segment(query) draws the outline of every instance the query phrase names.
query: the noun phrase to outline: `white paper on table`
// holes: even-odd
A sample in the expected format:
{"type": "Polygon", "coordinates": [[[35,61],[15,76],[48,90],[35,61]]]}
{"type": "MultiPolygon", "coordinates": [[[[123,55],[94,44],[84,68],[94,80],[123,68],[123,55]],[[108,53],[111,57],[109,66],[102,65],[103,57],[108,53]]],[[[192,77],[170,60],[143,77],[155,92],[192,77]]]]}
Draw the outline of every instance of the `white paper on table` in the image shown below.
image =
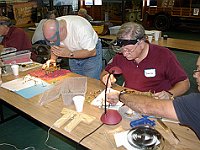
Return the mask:
{"type": "MultiPolygon", "coordinates": [[[[1,86],[2,87],[7,89],[11,91],[18,91],[23,89],[28,88],[32,86],[35,86],[36,85],[36,81],[32,80],[30,80],[26,82],[25,83],[24,78],[17,78],[19,79],[12,80],[8,82],[2,83],[1,86]]],[[[38,82],[38,84],[42,84],[41,83],[45,85],[47,84],[47,83],[38,78],[37,80],[39,81],[40,80],[42,81],[38,82]]]]}
{"type": "Polygon", "coordinates": [[[115,133],[114,136],[115,142],[117,147],[123,146],[128,150],[138,150],[138,149],[133,147],[129,144],[127,139],[127,135],[129,131],[122,131],[124,132],[115,133]]]}
{"type": "MultiPolygon", "coordinates": [[[[105,90],[103,90],[91,103],[92,105],[100,107],[104,105],[105,101],[105,90]]],[[[108,101],[106,104],[108,107],[109,105],[109,109],[113,109],[117,110],[124,104],[122,102],[118,101],[119,102],[115,105],[111,106],[110,107],[108,101]]],[[[107,93],[112,92],[120,92],[111,88],[108,88],[107,91],[107,93]]]]}

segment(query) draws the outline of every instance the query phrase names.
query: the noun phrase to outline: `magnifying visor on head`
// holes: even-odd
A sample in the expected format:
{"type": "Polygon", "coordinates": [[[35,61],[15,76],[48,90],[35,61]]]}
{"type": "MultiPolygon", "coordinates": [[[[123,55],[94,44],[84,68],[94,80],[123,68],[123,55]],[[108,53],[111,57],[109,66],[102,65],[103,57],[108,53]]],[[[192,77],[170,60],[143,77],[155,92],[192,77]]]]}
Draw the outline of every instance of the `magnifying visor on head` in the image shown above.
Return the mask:
{"type": "Polygon", "coordinates": [[[111,43],[112,48],[114,52],[121,53],[122,51],[122,47],[128,45],[135,45],[138,41],[139,43],[140,39],[136,39],[132,40],[120,39],[118,38],[112,42],[111,43]]]}
{"type": "Polygon", "coordinates": [[[2,25],[11,26],[12,24],[12,22],[10,21],[0,21],[0,25],[2,25]]]}
{"type": "Polygon", "coordinates": [[[59,23],[55,18],[56,27],[56,31],[53,36],[48,39],[46,39],[46,41],[47,45],[52,46],[60,46],[60,37],[59,33],[60,35],[59,30],[59,23]],[[56,40],[56,41],[53,40],[57,39],[56,40]]]}

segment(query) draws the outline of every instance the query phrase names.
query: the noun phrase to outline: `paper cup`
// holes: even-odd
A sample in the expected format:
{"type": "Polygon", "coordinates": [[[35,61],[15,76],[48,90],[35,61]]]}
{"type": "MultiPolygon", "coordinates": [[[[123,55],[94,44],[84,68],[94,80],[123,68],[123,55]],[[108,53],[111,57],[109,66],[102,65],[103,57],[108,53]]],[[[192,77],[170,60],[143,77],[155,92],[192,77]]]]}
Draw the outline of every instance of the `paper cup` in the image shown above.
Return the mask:
{"type": "Polygon", "coordinates": [[[154,37],[155,41],[159,41],[158,40],[160,36],[160,31],[154,31],[154,37]]]}
{"type": "Polygon", "coordinates": [[[17,64],[13,65],[12,64],[11,68],[13,72],[14,77],[15,76],[18,76],[19,74],[19,65],[15,65],[17,64]]]}
{"type": "Polygon", "coordinates": [[[153,36],[152,35],[148,35],[148,39],[149,43],[151,43],[153,38],[153,36]]]}
{"type": "Polygon", "coordinates": [[[78,95],[79,96],[75,96],[73,97],[73,101],[75,105],[75,107],[77,112],[82,112],[83,110],[83,106],[85,98],[84,96],[78,95]]]}

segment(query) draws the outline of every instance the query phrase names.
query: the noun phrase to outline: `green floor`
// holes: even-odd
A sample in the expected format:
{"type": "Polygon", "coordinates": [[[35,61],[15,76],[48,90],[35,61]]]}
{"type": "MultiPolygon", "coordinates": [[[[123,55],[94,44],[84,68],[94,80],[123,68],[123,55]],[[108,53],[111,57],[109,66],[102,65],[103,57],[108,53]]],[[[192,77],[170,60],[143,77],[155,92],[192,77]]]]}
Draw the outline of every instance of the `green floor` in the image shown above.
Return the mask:
{"type": "Polygon", "coordinates": [[[186,72],[189,78],[190,82],[190,88],[188,92],[185,94],[192,92],[198,92],[196,81],[193,77],[193,70],[197,69],[196,68],[196,62],[198,58],[199,54],[190,53],[176,50],[174,50],[172,51],[176,54],[177,58],[182,65],[186,72]]]}
{"type": "MultiPolygon", "coordinates": [[[[5,123],[1,124],[0,125],[0,150],[14,150],[14,148],[10,146],[2,146],[3,143],[11,144],[15,146],[19,149],[26,149],[24,148],[29,147],[33,146],[36,150],[47,150],[51,149],[49,148],[45,145],[45,141],[47,137],[48,133],[47,135],[48,128],[36,122],[26,118],[27,117],[19,116],[18,117],[5,123]]],[[[196,88],[196,84],[195,81],[192,76],[192,72],[195,68],[196,61],[199,55],[200,54],[194,53],[190,53],[182,51],[177,50],[173,50],[181,64],[182,64],[188,75],[191,83],[191,88],[188,92],[197,92],[196,88]]],[[[51,129],[49,139],[47,143],[51,146],[56,148],[60,150],[75,150],[76,148],[76,143],[75,143],[68,139],[61,136],[52,130],[51,129]]],[[[169,37],[176,38],[180,38],[196,40],[200,40],[200,34],[195,33],[180,31],[178,32],[167,32],[163,33],[169,35],[169,37]]],[[[4,107],[5,116],[9,116],[14,113],[12,111],[6,107],[4,107]]],[[[78,149],[82,149],[84,148],[80,148],[78,149]]]]}
{"type": "MultiPolygon", "coordinates": [[[[11,121],[4,123],[0,126],[1,127],[0,136],[0,143],[7,143],[15,145],[18,149],[23,149],[27,147],[35,147],[35,149],[40,150],[46,150],[50,149],[45,144],[45,143],[47,136],[47,128],[38,125],[30,121],[23,117],[19,116],[11,121]]],[[[75,149],[70,142],[60,137],[52,131],[50,131],[50,136],[48,141],[47,144],[54,147],[58,149],[66,149],[73,150],[75,149]]],[[[9,146],[0,146],[0,150],[12,150],[13,148],[9,146]]]]}
{"type": "MultiPolygon", "coordinates": [[[[14,150],[14,145],[17,149],[23,150],[28,147],[33,147],[37,150],[48,150],[52,149],[48,147],[52,147],[56,148],[54,150],[69,150],[82,149],[80,150],[86,149],[82,147],[78,149],[76,143],[62,136],[56,132],[52,130],[49,131],[49,137],[46,143],[45,142],[48,136],[48,132],[49,128],[34,120],[33,120],[27,116],[28,117],[20,116],[19,116],[9,121],[5,122],[0,125],[0,150],[14,150]],[[13,146],[9,146],[9,145],[13,145],[13,146]]],[[[14,114],[12,110],[5,106],[3,106],[5,118],[10,116],[14,114]]],[[[33,150],[31,148],[27,150],[33,150]]]]}

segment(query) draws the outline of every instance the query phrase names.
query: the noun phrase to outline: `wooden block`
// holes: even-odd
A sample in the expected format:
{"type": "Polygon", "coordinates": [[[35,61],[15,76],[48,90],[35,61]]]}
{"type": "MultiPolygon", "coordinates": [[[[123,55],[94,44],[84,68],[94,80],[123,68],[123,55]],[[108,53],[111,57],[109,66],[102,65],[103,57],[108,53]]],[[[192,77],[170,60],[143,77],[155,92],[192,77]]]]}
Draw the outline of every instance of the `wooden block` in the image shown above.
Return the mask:
{"type": "Polygon", "coordinates": [[[60,119],[55,122],[54,126],[59,128],[63,125],[68,121],[70,120],[68,119],[72,119],[64,128],[65,131],[70,132],[81,122],[83,122],[87,124],[89,124],[96,119],[94,116],[88,115],[83,113],[79,113],[73,110],[67,109],[68,108],[63,108],[61,112],[62,115],[63,113],[63,115],[60,119]]]}
{"type": "Polygon", "coordinates": [[[64,128],[65,131],[70,132],[82,121],[80,115],[76,115],[71,122],[67,124],[64,128]]]}
{"type": "Polygon", "coordinates": [[[75,115],[73,112],[70,112],[64,115],[54,123],[54,126],[58,128],[60,128],[62,126],[70,119],[75,115]]]}
{"type": "Polygon", "coordinates": [[[83,117],[81,117],[83,122],[89,124],[96,119],[94,116],[88,115],[83,113],[79,113],[73,110],[67,109],[68,108],[63,108],[61,112],[61,114],[71,113],[72,112],[76,114],[79,114],[83,117]]]}
{"type": "Polygon", "coordinates": [[[89,124],[96,119],[94,116],[92,116],[81,113],[81,120],[85,123],[89,124]]]}
{"type": "Polygon", "coordinates": [[[75,111],[70,109],[64,108],[63,108],[61,112],[61,114],[72,113],[70,112],[75,112],[75,111]]]}

